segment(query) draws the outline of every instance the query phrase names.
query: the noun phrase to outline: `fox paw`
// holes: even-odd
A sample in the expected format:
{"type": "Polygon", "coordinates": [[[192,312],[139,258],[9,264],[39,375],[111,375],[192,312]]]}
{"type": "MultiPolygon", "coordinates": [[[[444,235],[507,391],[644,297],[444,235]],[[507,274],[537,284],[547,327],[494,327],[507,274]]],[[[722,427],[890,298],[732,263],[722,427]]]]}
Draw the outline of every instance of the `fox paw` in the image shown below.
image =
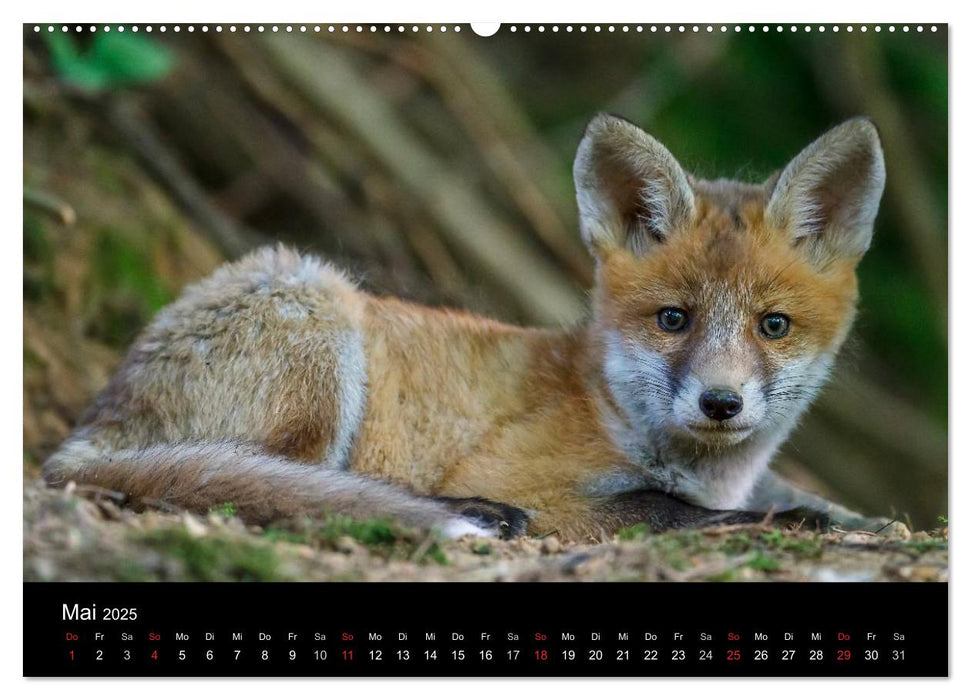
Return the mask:
{"type": "Polygon", "coordinates": [[[912,533],[906,524],[900,521],[886,517],[862,517],[857,519],[853,519],[838,523],[842,529],[847,530],[865,531],[892,539],[910,539],[912,533]]]}
{"type": "Polygon", "coordinates": [[[773,521],[794,525],[800,525],[806,529],[827,530],[834,528],[844,531],[864,531],[895,539],[909,539],[911,535],[909,528],[903,523],[886,517],[867,517],[850,514],[834,515],[814,510],[810,508],[797,508],[778,514],[773,521]]]}
{"type": "Polygon", "coordinates": [[[525,535],[529,520],[528,514],[520,508],[480,498],[440,498],[458,517],[450,519],[443,528],[443,534],[449,537],[460,537],[466,534],[472,534],[509,539],[525,535]]]}

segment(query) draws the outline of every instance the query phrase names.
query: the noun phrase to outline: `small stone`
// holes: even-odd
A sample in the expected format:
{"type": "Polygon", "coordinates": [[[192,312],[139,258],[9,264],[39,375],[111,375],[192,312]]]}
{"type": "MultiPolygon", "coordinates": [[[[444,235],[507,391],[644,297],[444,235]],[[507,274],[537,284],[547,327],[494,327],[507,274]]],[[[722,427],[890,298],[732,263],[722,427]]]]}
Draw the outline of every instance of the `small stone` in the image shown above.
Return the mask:
{"type": "Polygon", "coordinates": [[[97,502],[97,505],[104,519],[109,520],[119,520],[122,516],[122,511],[115,503],[109,500],[103,499],[97,502]]]}
{"type": "Polygon", "coordinates": [[[279,580],[299,580],[305,577],[303,566],[299,563],[295,561],[287,561],[281,563],[277,572],[275,578],[279,580]]]}
{"type": "Polygon", "coordinates": [[[493,550],[491,542],[485,539],[477,539],[471,544],[470,551],[475,554],[481,556],[491,554],[493,550]]]}
{"type": "Polygon", "coordinates": [[[33,560],[33,566],[35,574],[42,580],[53,580],[56,574],[57,568],[53,561],[49,559],[40,557],[33,560]]]}
{"type": "Polygon", "coordinates": [[[68,549],[77,550],[82,546],[84,538],[80,530],[74,526],[67,529],[66,545],[68,549]]]}
{"type": "Polygon", "coordinates": [[[208,531],[205,525],[193,515],[186,513],[182,514],[182,521],[185,528],[189,535],[194,538],[204,537],[208,531]]]}
{"type": "Polygon", "coordinates": [[[342,535],[336,540],[335,545],[336,550],[345,554],[355,554],[364,550],[364,548],[358,542],[348,535],[342,535]]]}
{"type": "Polygon", "coordinates": [[[101,512],[98,506],[91,501],[84,499],[78,499],[75,504],[74,515],[78,524],[89,527],[102,520],[101,512]]]}
{"type": "Polygon", "coordinates": [[[325,553],[316,558],[322,567],[328,572],[330,576],[345,576],[353,567],[352,561],[347,557],[341,554],[325,553]]]}
{"type": "Polygon", "coordinates": [[[225,518],[221,521],[220,528],[232,532],[242,534],[250,533],[249,527],[238,517],[232,516],[234,517],[225,518]]]}
{"type": "Polygon", "coordinates": [[[878,534],[889,539],[909,541],[917,534],[927,535],[927,533],[911,533],[910,529],[903,522],[895,521],[888,525],[885,529],[881,530],[878,534]]]}
{"type": "Polygon", "coordinates": [[[515,542],[517,551],[527,554],[536,554],[540,549],[540,545],[538,540],[527,538],[521,538],[515,542]]]}
{"type": "Polygon", "coordinates": [[[303,544],[293,546],[293,551],[299,556],[306,559],[312,559],[316,557],[316,552],[311,546],[303,544]]]}
{"type": "Polygon", "coordinates": [[[554,536],[550,535],[542,540],[540,546],[540,551],[544,554],[556,554],[563,551],[563,546],[559,540],[554,536]]]}
{"type": "Polygon", "coordinates": [[[850,532],[843,536],[841,541],[843,545],[852,546],[862,546],[871,545],[879,541],[878,537],[871,533],[859,531],[861,532],[850,532]]]}
{"type": "Polygon", "coordinates": [[[908,581],[923,582],[932,582],[940,580],[941,576],[941,569],[931,566],[904,566],[897,569],[897,575],[902,578],[908,581]]]}

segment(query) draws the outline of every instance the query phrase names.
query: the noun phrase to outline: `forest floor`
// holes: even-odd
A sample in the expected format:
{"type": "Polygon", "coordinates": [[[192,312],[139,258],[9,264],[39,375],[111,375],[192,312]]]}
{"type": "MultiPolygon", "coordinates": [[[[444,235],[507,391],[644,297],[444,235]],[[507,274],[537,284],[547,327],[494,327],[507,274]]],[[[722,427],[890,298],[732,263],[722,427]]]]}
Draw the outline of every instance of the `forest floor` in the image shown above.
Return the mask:
{"type": "Polygon", "coordinates": [[[654,534],[637,527],[623,530],[610,542],[563,543],[554,536],[503,541],[471,537],[446,542],[379,521],[360,522],[343,518],[290,520],[267,527],[246,526],[227,509],[200,516],[187,513],[155,511],[137,513],[117,504],[111,495],[75,488],[51,490],[38,480],[24,482],[24,579],[32,581],[647,581],[946,581],[948,577],[947,529],[888,537],[859,532],[817,532],[768,526],[735,526],[654,534]]]}

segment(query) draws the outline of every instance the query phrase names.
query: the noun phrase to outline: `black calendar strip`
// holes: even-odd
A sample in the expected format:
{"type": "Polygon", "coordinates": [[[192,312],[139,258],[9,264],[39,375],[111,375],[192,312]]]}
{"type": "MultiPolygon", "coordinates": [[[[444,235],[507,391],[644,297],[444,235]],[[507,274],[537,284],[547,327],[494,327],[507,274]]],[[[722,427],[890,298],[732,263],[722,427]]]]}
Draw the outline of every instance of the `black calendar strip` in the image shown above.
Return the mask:
{"type": "Polygon", "coordinates": [[[648,584],[636,583],[504,584],[322,583],[290,584],[25,584],[25,676],[860,676],[947,676],[947,585],[934,583],[824,584],[648,584]]]}

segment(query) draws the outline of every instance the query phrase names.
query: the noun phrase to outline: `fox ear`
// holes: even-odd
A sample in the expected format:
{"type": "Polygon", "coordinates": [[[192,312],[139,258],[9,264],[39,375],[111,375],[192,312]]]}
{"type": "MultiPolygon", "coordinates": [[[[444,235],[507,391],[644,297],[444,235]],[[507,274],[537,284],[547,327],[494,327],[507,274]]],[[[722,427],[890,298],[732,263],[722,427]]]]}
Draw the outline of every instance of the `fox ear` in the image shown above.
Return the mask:
{"type": "Polygon", "coordinates": [[[876,128],[867,118],[856,118],[845,122],[826,133],[797,155],[777,177],[768,181],[769,201],[766,210],[766,222],[786,231],[799,246],[806,246],[807,254],[818,263],[838,258],[857,258],[863,255],[871,243],[873,228],[885,182],[885,168],[883,154],[876,128]]]}
{"type": "Polygon", "coordinates": [[[694,211],[694,195],[685,172],[665,147],[638,127],[620,118],[599,113],[588,125],[578,149],[573,168],[582,237],[595,255],[610,249],[624,247],[638,255],[642,255],[692,219],[694,211]]]}

